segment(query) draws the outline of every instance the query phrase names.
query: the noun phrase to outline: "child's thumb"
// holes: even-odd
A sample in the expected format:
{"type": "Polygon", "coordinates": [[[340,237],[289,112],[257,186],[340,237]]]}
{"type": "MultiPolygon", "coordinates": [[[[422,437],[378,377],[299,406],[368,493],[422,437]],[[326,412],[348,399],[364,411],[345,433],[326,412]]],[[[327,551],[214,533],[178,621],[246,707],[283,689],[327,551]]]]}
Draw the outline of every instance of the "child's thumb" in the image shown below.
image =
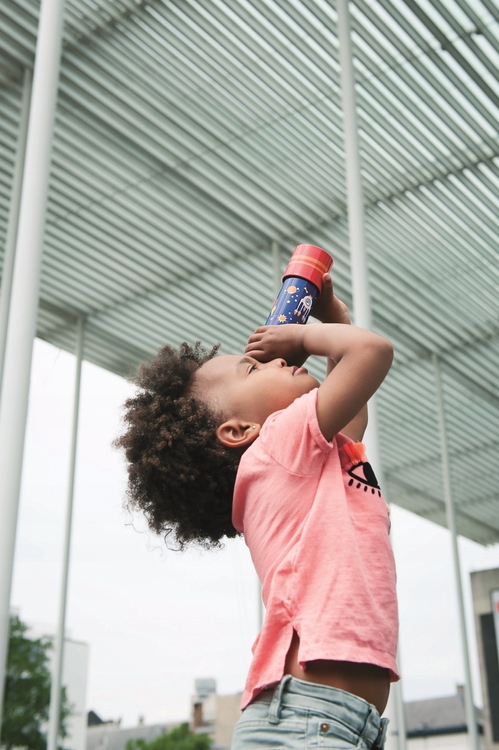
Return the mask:
{"type": "Polygon", "coordinates": [[[330,273],[325,273],[322,278],[323,286],[323,292],[327,292],[332,291],[332,278],[330,273]]]}

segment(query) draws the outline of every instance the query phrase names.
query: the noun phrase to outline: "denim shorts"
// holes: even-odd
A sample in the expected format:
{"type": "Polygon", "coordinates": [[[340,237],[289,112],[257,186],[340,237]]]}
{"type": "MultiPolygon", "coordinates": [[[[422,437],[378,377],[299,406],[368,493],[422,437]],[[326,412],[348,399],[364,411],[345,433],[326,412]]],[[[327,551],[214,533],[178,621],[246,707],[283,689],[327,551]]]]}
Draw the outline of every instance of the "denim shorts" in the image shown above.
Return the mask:
{"type": "Polygon", "coordinates": [[[358,697],[339,689],[296,679],[286,674],[274,690],[265,690],[245,709],[235,728],[231,750],[307,750],[311,748],[325,748],[331,750],[380,749],[384,748],[388,719],[381,719],[375,707],[358,697]]]}

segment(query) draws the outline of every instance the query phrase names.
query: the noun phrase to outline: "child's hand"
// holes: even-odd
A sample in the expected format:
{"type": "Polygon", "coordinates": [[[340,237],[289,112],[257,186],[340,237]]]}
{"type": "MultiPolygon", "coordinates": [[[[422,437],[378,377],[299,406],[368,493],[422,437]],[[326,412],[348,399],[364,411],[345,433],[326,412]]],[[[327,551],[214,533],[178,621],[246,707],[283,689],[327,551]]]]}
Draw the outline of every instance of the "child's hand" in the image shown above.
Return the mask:
{"type": "Polygon", "coordinates": [[[284,325],[263,326],[256,329],[250,337],[244,353],[262,362],[267,362],[277,358],[284,358],[288,365],[301,366],[306,360],[308,356],[303,344],[305,326],[297,324],[288,324],[284,325]]]}
{"type": "Polygon", "coordinates": [[[348,309],[346,305],[334,295],[332,280],[330,273],[323,274],[323,287],[321,295],[314,306],[311,315],[322,323],[327,323],[350,324],[348,309]]]}

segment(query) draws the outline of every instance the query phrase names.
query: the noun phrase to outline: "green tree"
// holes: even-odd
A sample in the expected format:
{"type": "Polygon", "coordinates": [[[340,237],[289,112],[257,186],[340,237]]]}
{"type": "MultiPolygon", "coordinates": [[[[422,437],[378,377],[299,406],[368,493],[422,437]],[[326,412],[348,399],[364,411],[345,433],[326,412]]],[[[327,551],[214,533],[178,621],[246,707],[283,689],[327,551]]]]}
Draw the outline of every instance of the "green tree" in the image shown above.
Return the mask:
{"type": "Polygon", "coordinates": [[[205,734],[194,734],[187,723],[185,723],[165,734],[161,735],[149,742],[142,739],[132,740],[128,740],[124,750],[210,750],[212,743],[211,739],[205,734]]]}
{"type": "MultiPolygon", "coordinates": [[[[29,750],[46,750],[47,737],[45,732],[49,715],[51,678],[48,653],[53,645],[49,638],[29,638],[26,634],[29,628],[16,616],[11,616],[9,646],[3,715],[0,737],[2,745],[8,750],[12,748],[25,748],[29,750]]],[[[60,738],[67,737],[66,721],[71,712],[67,699],[65,688],[63,687],[60,722],[60,738]]]]}

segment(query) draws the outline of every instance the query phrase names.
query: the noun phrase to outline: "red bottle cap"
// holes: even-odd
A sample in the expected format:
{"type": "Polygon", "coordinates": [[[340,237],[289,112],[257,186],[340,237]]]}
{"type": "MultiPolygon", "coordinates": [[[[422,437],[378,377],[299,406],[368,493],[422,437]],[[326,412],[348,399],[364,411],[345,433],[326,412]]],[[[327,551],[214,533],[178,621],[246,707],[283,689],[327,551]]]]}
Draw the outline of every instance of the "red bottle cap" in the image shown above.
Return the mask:
{"type": "Polygon", "coordinates": [[[285,271],[283,278],[296,277],[304,278],[314,284],[318,289],[320,294],[322,291],[322,278],[323,274],[328,272],[333,262],[332,257],[323,249],[313,245],[303,244],[296,247],[285,271]]]}

